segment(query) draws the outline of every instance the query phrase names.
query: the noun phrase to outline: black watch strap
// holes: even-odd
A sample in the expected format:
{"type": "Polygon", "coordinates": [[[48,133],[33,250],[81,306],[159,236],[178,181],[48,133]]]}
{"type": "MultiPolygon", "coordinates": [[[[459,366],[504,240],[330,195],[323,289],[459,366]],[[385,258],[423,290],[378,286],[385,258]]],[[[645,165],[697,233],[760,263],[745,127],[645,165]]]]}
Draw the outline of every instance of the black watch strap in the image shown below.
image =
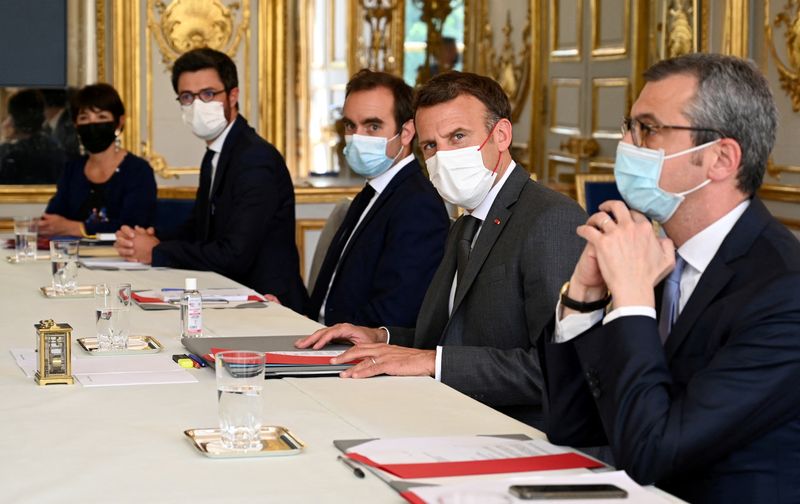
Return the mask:
{"type": "Polygon", "coordinates": [[[569,288],[569,281],[562,286],[560,293],[560,301],[562,306],[566,307],[579,312],[584,313],[592,312],[606,307],[611,302],[611,293],[607,292],[606,296],[599,300],[591,302],[583,302],[572,299],[567,295],[569,288]]]}

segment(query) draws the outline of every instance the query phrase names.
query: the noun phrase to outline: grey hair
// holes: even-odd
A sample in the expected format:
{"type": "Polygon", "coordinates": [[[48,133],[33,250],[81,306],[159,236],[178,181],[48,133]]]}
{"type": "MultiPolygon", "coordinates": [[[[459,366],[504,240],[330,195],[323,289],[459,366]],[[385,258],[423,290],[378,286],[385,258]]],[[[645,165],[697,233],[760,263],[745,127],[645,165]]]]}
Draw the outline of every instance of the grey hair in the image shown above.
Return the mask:
{"type": "MultiPolygon", "coordinates": [[[[649,68],[644,74],[645,82],[655,82],[674,75],[685,74],[694,76],[697,81],[697,90],[685,114],[692,126],[713,129],[738,142],[742,152],[741,166],[737,175],[738,188],[744,193],[752,195],[761,186],[768,159],[775,142],[778,114],[768,82],[752,61],[724,55],[708,53],[694,53],[661,61],[649,68]]],[[[692,140],[698,145],[715,140],[720,136],[712,131],[695,131],[692,140]]]]}

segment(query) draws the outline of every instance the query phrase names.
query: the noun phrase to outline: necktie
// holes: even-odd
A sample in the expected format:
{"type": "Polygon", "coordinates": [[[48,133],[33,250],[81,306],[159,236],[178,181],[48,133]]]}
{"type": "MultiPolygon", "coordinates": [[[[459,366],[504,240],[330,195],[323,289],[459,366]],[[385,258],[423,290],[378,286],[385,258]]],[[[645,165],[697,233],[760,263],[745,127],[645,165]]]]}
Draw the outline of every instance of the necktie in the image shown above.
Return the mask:
{"type": "Polygon", "coordinates": [[[669,335],[673,325],[678,316],[680,295],[680,281],[682,273],[686,265],[686,261],[676,252],[676,262],[675,267],[664,283],[658,329],[662,344],[664,343],[669,335]]]}
{"type": "Polygon", "coordinates": [[[207,148],[201,163],[201,182],[200,180],[201,190],[204,186],[206,189],[206,194],[210,195],[211,189],[213,165],[212,167],[212,161],[215,151],[207,148]]]}
{"type": "Polygon", "coordinates": [[[343,221],[332,240],[318,275],[310,300],[308,316],[316,320],[318,316],[322,305],[328,292],[328,288],[345,246],[359,219],[376,192],[370,185],[366,185],[358,195],[353,200],[343,221]]]}
{"type": "Polygon", "coordinates": [[[466,269],[472,246],[472,242],[482,221],[470,215],[463,217],[463,223],[460,230],[457,245],[457,275],[456,280],[458,289],[458,282],[462,277],[466,269]]]}

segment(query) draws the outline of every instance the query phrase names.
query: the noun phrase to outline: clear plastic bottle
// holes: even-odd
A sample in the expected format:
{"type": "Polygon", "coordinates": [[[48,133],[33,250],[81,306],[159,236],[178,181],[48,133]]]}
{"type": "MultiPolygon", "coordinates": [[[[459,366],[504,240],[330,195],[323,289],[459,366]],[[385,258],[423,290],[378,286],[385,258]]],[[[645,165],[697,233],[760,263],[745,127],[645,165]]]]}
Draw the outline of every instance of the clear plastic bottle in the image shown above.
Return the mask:
{"type": "Polygon", "coordinates": [[[203,337],[202,324],[202,300],[200,292],[197,289],[197,282],[196,278],[185,278],[185,289],[181,299],[180,307],[181,317],[181,337],[203,337]]]}

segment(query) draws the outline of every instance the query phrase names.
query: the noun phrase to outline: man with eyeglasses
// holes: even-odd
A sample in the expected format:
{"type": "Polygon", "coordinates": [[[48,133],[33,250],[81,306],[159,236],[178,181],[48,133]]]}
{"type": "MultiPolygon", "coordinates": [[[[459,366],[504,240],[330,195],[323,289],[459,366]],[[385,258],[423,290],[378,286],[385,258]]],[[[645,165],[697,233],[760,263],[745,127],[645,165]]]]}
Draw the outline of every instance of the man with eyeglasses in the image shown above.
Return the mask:
{"type": "Polygon", "coordinates": [[[624,136],[616,154],[615,179],[625,202],[608,201],[576,232],[588,242],[556,309],[556,328],[541,347],[549,413],[546,431],[554,443],[582,446],[609,444],[616,464],[641,484],[654,484],[690,502],[800,502],[800,251],[798,240],[772,216],[755,194],[761,183],[775,136],[778,114],[767,82],[752,62],[714,54],[693,54],[657,63],[645,73],[646,84],[623,126],[624,136]],[[648,217],[659,222],[666,236],[655,235],[648,217]]]}
{"type": "Polygon", "coordinates": [[[277,296],[285,305],[301,313],[308,298],[299,273],[299,259],[295,243],[295,210],[293,185],[282,155],[252,129],[238,111],[239,91],[235,63],[225,54],[207,47],[187,52],[176,60],[172,72],[172,83],[182,110],[183,120],[196,136],[206,142],[207,148],[201,164],[199,187],[190,219],[177,229],[171,230],[122,227],[118,232],[115,246],[120,254],[128,260],[178,268],[214,271],[263,293],[277,296]]]}

